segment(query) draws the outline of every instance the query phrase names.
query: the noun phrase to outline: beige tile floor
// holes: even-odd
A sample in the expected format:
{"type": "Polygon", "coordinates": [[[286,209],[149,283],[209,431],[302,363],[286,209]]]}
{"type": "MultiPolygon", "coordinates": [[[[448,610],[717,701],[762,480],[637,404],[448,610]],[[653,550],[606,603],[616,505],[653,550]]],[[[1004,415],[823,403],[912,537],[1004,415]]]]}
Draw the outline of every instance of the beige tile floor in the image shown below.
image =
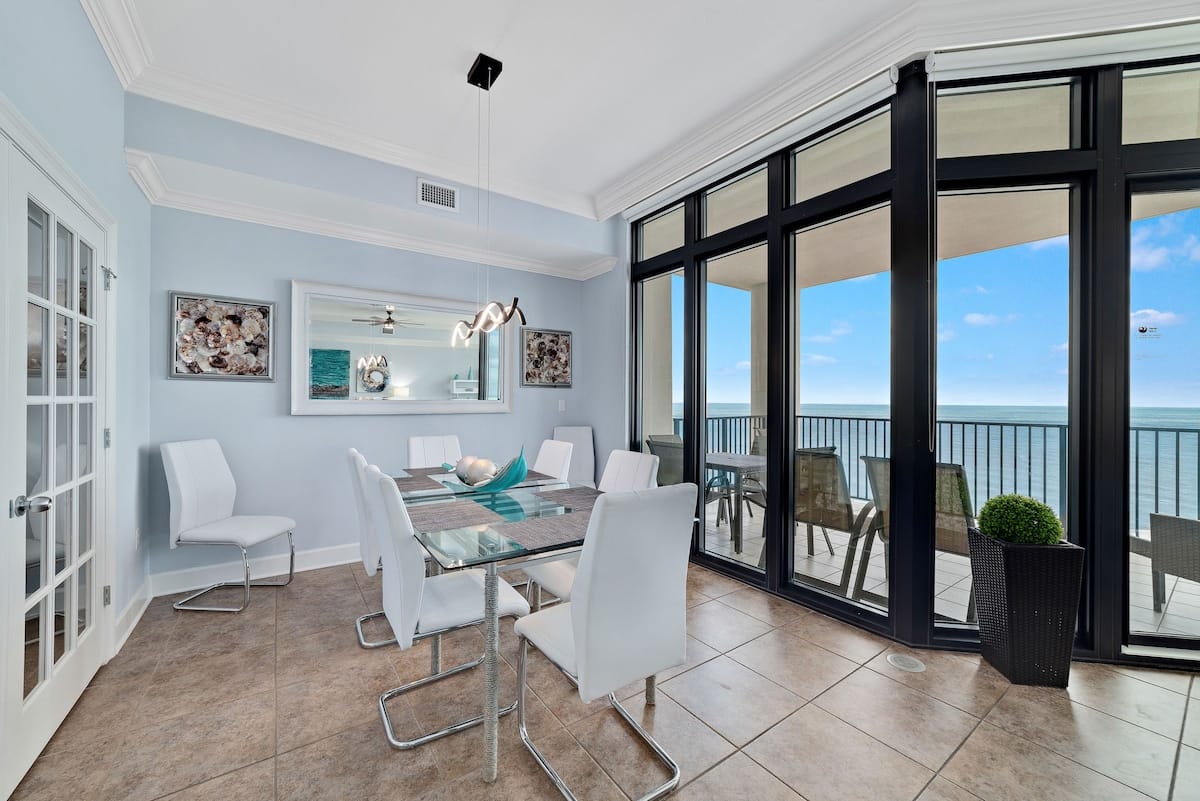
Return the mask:
{"type": "MultiPolygon", "coordinates": [[[[678,799],[936,801],[1096,801],[1100,799],[1200,799],[1200,699],[1200,684],[1187,674],[1075,664],[1069,690],[1013,687],[974,655],[924,651],[925,673],[902,673],[886,662],[887,652],[908,650],[695,566],[688,579],[688,661],[660,676],[658,705],[646,709],[636,684],[621,691],[633,711],[679,761],[684,775],[678,799]]],[[[118,657],[102,669],[17,791],[14,799],[229,801],[316,799],[557,799],[556,791],[523,749],[511,715],[501,723],[501,780],[489,788],[479,777],[481,734],[475,729],[410,752],[394,752],[386,746],[376,714],[377,695],[429,668],[427,647],[365,651],[356,647],[353,618],[380,605],[379,584],[354,566],[300,573],[289,589],[256,590],[251,607],[239,616],[174,612],[168,599],[155,599],[118,657]]],[[[632,741],[606,703],[583,704],[563,677],[540,657],[531,665],[531,730],[583,800],[638,798],[664,775],[646,750],[632,741]]],[[[482,675],[476,670],[416,691],[390,708],[403,733],[434,728],[479,709],[482,675]]],[[[479,654],[482,635],[472,629],[448,639],[445,664],[479,654]]],[[[505,697],[514,693],[516,643],[508,623],[502,645],[505,697]]]]}
{"type": "MultiPolygon", "coordinates": [[[[1130,554],[1130,624],[1134,632],[1200,637],[1200,584],[1173,576],[1165,576],[1166,601],[1159,613],[1153,611],[1150,559],[1137,554],[1130,554]]],[[[849,534],[831,529],[827,530],[834,549],[831,555],[818,528],[814,530],[814,554],[807,554],[807,535],[805,527],[797,526],[794,546],[797,561],[794,567],[797,581],[813,584],[825,589],[840,582],[849,534]]],[[[935,562],[935,613],[944,621],[965,622],[971,593],[970,559],[961,555],[938,552],[935,562]]],[[[764,543],[761,512],[755,508],[753,516],[743,515],[743,551],[734,554],[728,523],[716,524],[716,503],[711,503],[706,511],[705,550],[711,554],[753,566],[758,565],[764,543]]],[[[870,556],[864,589],[876,596],[863,602],[879,608],[888,591],[883,550],[877,543],[870,556]]],[[[860,550],[855,557],[853,568],[856,572],[862,555],[860,550]]]]}

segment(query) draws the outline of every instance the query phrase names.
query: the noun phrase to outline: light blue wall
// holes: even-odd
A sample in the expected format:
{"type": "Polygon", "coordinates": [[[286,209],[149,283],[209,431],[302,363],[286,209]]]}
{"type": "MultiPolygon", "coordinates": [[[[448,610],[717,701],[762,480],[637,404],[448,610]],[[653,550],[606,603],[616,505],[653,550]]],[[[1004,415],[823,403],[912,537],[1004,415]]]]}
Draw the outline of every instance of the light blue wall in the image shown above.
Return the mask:
{"type": "MultiPolygon", "coordinates": [[[[329,148],[136,95],[128,95],[126,110],[126,143],[130,147],[380,203],[445,219],[446,212],[417,205],[415,196],[416,176],[437,177],[329,148]]],[[[591,219],[493,193],[490,208],[492,229],[520,233],[551,243],[604,253],[612,253],[614,229],[611,222],[599,223],[591,219]]],[[[476,193],[472,186],[450,181],[460,188],[460,221],[472,223],[476,220],[476,193]]],[[[473,165],[474,152],[462,155],[473,165]]],[[[498,163],[503,154],[496,153],[493,157],[498,163]]]]}
{"type": "Polygon", "coordinates": [[[78,0],[37,0],[36,2],[0,2],[0,89],[118,220],[119,280],[116,332],[117,411],[114,432],[117,466],[117,530],[113,533],[118,571],[113,581],[115,606],[119,615],[145,578],[145,557],[136,537],[144,519],[145,449],[149,434],[148,413],[149,356],[146,341],[149,329],[146,313],[150,260],[150,212],[148,204],[127,173],[124,156],[124,93],[78,0]]]}
{"type": "MultiPolygon", "coordinates": [[[[283,513],[296,519],[298,551],[357,542],[343,452],[354,445],[386,469],[405,466],[407,438],[411,434],[458,433],[465,451],[498,459],[514,455],[522,445],[531,457],[556,424],[592,424],[613,442],[613,415],[621,404],[593,403],[588,390],[606,383],[591,378],[591,353],[608,369],[613,366],[612,348],[595,346],[596,339],[620,334],[607,328],[592,329],[593,313],[584,314],[582,296],[589,283],[493,268],[490,280],[494,295],[518,295],[531,325],[576,332],[578,382],[570,389],[521,388],[507,375],[515,397],[512,414],[348,417],[290,416],[290,281],[294,279],[330,282],[409,293],[473,300],[477,269],[474,264],[155,207],[153,214],[153,273],[149,299],[151,331],[151,441],[212,437],[220,440],[238,481],[238,513],[283,513]],[[170,380],[165,377],[167,358],[167,293],[174,289],[270,300],[278,304],[276,335],[277,379],[272,383],[170,380]],[[558,400],[566,400],[566,412],[558,411],[558,400]]],[[[159,458],[151,466],[150,569],[153,573],[228,561],[234,554],[203,553],[203,549],[169,551],[167,532],[169,504],[159,458]]]]}
{"type": "Polygon", "coordinates": [[[625,243],[628,227],[618,217],[614,222],[616,234],[620,241],[615,252],[619,254],[617,266],[610,272],[584,282],[582,290],[582,308],[579,328],[586,332],[577,348],[580,382],[583,393],[582,417],[593,426],[598,465],[597,477],[610,450],[628,448],[628,410],[630,305],[629,300],[629,269],[625,243]]]}

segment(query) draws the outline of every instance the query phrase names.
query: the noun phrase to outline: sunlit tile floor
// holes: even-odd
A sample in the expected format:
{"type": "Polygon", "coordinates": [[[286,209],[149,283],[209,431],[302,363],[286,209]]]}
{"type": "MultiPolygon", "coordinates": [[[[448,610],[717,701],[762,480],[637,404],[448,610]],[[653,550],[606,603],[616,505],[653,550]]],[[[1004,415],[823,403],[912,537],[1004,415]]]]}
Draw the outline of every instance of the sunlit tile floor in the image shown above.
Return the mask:
{"type": "MultiPolygon", "coordinates": [[[[657,706],[645,708],[637,683],[619,694],[682,766],[681,799],[994,801],[1200,798],[1200,707],[1188,709],[1200,690],[1190,674],[1134,670],[1076,663],[1068,691],[1011,686],[975,655],[928,651],[914,652],[695,566],[688,576],[688,662],[660,676],[657,706]],[[928,666],[924,673],[902,673],[885,660],[890,651],[915,654],[928,666]]],[[[168,598],[155,599],[118,656],[101,670],[13,798],[252,801],[275,799],[555,799],[560,797],[520,744],[512,715],[501,724],[501,779],[489,787],[480,778],[481,735],[477,728],[409,752],[392,751],[385,743],[375,708],[379,693],[428,670],[428,648],[363,650],[355,645],[353,619],[381,604],[379,584],[354,566],[300,573],[290,588],[255,590],[251,607],[239,615],[174,612],[168,598]]],[[[558,671],[538,657],[531,666],[531,730],[582,800],[638,798],[664,776],[650,754],[631,739],[605,703],[584,704],[558,671]]],[[[482,675],[474,670],[416,691],[390,708],[403,736],[476,713],[482,702],[482,675]]],[[[444,664],[476,656],[482,648],[481,634],[471,629],[447,639],[444,664]]],[[[513,697],[516,644],[507,621],[502,646],[504,696],[513,697]]]]}
{"type": "MultiPolygon", "coordinates": [[[[1137,554],[1130,554],[1130,621],[1133,632],[1155,633],[1200,637],[1200,584],[1172,576],[1165,576],[1166,600],[1160,612],[1153,611],[1150,559],[1137,554]]],[[[797,525],[794,548],[796,559],[794,570],[796,580],[839,594],[838,587],[844,568],[849,534],[831,529],[827,531],[833,549],[831,554],[819,528],[814,529],[813,555],[809,556],[806,527],[797,525]]],[[[966,622],[971,594],[971,574],[967,556],[938,552],[935,561],[935,614],[944,622],[966,622]]],[[[729,523],[723,521],[717,526],[717,505],[713,502],[706,510],[705,550],[711,554],[759,567],[764,543],[761,510],[743,513],[743,547],[741,553],[734,552],[729,523]]],[[[886,602],[888,589],[883,549],[877,541],[869,558],[864,589],[867,593],[861,600],[869,606],[881,608],[886,602]]],[[[855,576],[863,556],[861,543],[851,566],[851,576],[855,576]]]]}

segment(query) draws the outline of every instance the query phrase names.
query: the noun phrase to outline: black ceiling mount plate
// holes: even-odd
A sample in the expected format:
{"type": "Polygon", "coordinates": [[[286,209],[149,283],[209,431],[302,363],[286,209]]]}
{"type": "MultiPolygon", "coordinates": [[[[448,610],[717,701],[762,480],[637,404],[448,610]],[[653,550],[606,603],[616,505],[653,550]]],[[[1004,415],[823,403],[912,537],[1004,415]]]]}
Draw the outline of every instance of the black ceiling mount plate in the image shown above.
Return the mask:
{"type": "Polygon", "coordinates": [[[488,91],[494,85],[502,70],[502,62],[481,52],[475,60],[467,74],[467,83],[488,91]]]}

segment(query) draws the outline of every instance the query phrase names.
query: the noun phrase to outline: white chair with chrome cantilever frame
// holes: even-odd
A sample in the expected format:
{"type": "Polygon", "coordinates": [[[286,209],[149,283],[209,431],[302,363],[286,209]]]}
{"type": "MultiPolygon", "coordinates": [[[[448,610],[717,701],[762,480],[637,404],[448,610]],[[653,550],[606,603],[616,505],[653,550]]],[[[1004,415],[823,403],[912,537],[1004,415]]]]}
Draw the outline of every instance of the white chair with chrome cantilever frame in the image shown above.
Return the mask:
{"type": "MultiPolygon", "coordinates": [[[[426,578],[423,551],[414,534],[414,530],[402,497],[393,479],[384,475],[373,465],[366,470],[367,487],[375,487],[384,511],[380,545],[383,559],[383,588],[384,610],[402,651],[411,648],[415,642],[477,625],[484,621],[484,571],[472,568],[426,578]]],[[[436,681],[479,666],[485,657],[481,657],[446,670],[435,669],[430,675],[385,692],[379,697],[378,708],[388,742],[393,748],[407,750],[482,723],[482,714],[404,741],[397,736],[385,704],[391,699],[436,681]]],[[[529,607],[523,596],[502,580],[499,584],[498,613],[500,617],[528,615],[529,607]]],[[[499,712],[506,715],[516,708],[516,702],[499,712]]]]}
{"type": "Polygon", "coordinates": [[[236,496],[236,483],[219,443],[212,439],[165,443],[160,446],[170,497],[170,544],[172,548],[183,545],[201,545],[239,548],[241,555],[244,579],[239,582],[219,582],[192,594],[174,604],[175,609],[197,611],[240,612],[250,603],[250,587],[276,587],[290,585],[295,573],[294,520],[283,516],[233,515],[236,496]],[[289,571],[286,581],[251,582],[247,549],[284,534],[289,540],[289,571]],[[187,605],[208,592],[225,587],[244,587],[243,603],[238,607],[187,605]]]}
{"type": "MultiPolygon", "coordinates": [[[[354,448],[349,448],[348,456],[352,490],[359,529],[360,553],[364,569],[368,576],[376,575],[381,558],[378,528],[379,524],[372,512],[371,506],[368,502],[368,488],[365,482],[368,463],[361,453],[354,448]]],[[[364,622],[385,616],[385,612],[381,610],[363,615],[356,619],[355,625],[358,642],[361,648],[372,649],[386,646],[396,643],[395,637],[381,640],[367,640],[363,628],[364,622]]]]}
{"type": "Polygon", "coordinates": [[[439,467],[446,463],[454,465],[462,458],[461,446],[457,435],[428,435],[426,436],[410,436],[408,440],[408,467],[416,469],[439,467]]]}
{"type": "MultiPolygon", "coordinates": [[[[615,449],[610,455],[599,483],[598,489],[603,492],[612,492],[638,490],[656,486],[660,460],[657,455],[615,449]]],[[[562,601],[570,600],[578,559],[572,558],[535,565],[525,569],[530,581],[527,594],[535,610],[541,607],[540,592],[544,589],[562,601]]]]}
{"type": "Polygon", "coordinates": [[[572,600],[522,618],[514,626],[519,638],[518,687],[518,729],[525,746],[568,801],[576,801],[574,794],[532,741],[526,727],[527,662],[530,643],[539,650],[575,684],[585,704],[607,695],[611,705],[670,771],[671,778],[641,797],[641,801],[660,798],[676,788],[681,774],[677,764],[616,699],[615,692],[631,682],[645,679],[647,705],[655,704],[655,674],[686,661],[686,579],[697,492],[695,484],[678,484],[666,487],[601,495],[593,508],[578,567],[572,600]]]}

